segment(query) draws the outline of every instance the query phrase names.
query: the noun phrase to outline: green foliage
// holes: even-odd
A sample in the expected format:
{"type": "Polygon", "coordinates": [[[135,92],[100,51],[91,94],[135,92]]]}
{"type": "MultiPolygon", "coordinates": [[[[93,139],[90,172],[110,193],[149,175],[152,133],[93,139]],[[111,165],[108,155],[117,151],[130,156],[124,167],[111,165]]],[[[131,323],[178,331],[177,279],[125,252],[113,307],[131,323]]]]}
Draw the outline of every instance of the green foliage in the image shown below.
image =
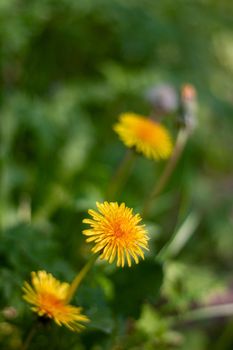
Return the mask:
{"type": "Polygon", "coordinates": [[[117,313],[125,316],[138,318],[143,304],[147,300],[155,302],[158,297],[158,292],[161,285],[162,279],[162,272],[161,265],[152,261],[148,259],[133,267],[124,271],[124,273],[120,270],[116,271],[112,277],[113,282],[115,287],[115,296],[113,306],[117,313]],[[143,282],[141,285],[139,282],[139,276],[143,276],[143,282]],[[125,288],[126,284],[130,286],[130,288],[125,288]]]}
{"type": "Polygon", "coordinates": [[[164,270],[165,278],[164,283],[162,287],[162,293],[169,301],[173,306],[179,310],[185,310],[189,307],[191,303],[208,301],[209,297],[224,291],[224,285],[221,278],[217,275],[212,272],[209,268],[205,267],[201,268],[197,266],[182,263],[172,262],[168,262],[165,266],[165,272],[164,270]]]}

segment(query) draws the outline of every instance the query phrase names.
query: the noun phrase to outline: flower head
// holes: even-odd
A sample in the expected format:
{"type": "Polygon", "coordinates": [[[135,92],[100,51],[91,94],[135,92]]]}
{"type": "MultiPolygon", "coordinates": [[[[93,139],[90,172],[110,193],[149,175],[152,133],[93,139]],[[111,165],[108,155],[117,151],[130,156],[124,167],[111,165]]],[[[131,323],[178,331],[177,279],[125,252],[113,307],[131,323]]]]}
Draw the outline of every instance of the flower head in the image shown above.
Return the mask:
{"type": "Polygon", "coordinates": [[[139,214],[133,215],[132,209],[126,207],[124,203],[119,205],[115,202],[106,202],[102,203],[96,203],[99,212],[92,210],[87,211],[92,217],[92,219],[84,219],[83,222],[90,225],[89,229],[83,231],[84,235],[89,236],[86,241],[96,243],[92,250],[94,253],[101,252],[101,258],[106,260],[112,263],[116,257],[117,259],[117,266],[125,266],[125,259],[130,267],[132,257],[137,264],[139,261],[138,255],[144,259],[144,254],[142,249],[148,250],[148,239],[147,232],[144,225],[139,225],[139,222],[142,220],[139,214]]]}
{"type": "Polygon", "coordinates": [[[81,313],[82,309],[68,304],[66,300],[70,286],[68,283],[63,283],[54,278],[51,274],[44,271],[40,271],[36,272],[32,272],[32,285],[24,281],[23,291],[24,293],[23,297],[28,303],[33,305],[32,310],[37,313],[40,317],[44,317],[52,319],[56,322],[59,326],[64,325],[73,331],[78,331],[85,327],[81,324],[89,321],[87,317],[81,313]]]}
{"type": "Polygon", "coordinates": [[[151,119],[132,113],[125,113],[120,115],[120,120],[114,127],[114,129],[120,138],[127,147],[135,147],[135,150],[149,158],[157,160],[160,159],[165,159],[169,157],[171,153],[172,149],[172,144],[170,136],[166,128],[160,124],[156,122],[151,119]]]}

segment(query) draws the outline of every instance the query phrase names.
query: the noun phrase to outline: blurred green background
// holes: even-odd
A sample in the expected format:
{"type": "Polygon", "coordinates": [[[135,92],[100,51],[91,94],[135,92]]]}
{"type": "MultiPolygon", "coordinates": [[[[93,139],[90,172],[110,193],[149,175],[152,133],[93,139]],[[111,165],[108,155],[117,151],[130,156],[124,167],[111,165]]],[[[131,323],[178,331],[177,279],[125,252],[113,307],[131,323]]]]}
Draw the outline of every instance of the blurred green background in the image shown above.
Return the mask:
{"type": "MultiPolygon", "coordinates": [[[[95,207],[95,202],[104,200],[108,183],[125,153],[125,148],[111,128],[121,112],[132,111],[148,115],[152,110],[144,95],[151,86],[167,83],[179,90],[181,85],[188,82],[196,87],[198,94],[198,124],[166,189],[156,200],[147,224],[150,232],[150,251],[145,261],[130,269],[118,269],[105,263],[97,264],[78,291],[74,303],[84,307],[84,311],[92,320],[86,331],[79,335],[53,325],[40,329],[32,341],[30,349],[95,350],[134,350],[171,349],[194,350],[229,350],[233,348],[233,318],[191,313],[193,308],[214,304],[233,303],[233,284],[232,275],[233,255],[232,156],[233,96],[232,91],[233,63],[233,5],[232,1],[200,0],[195,1],[149,0],[0,0],[0,85],[1,179],[0,212],[1,229],[0,244],[0,349],[19,349],[36,316],[22,300],[21,286],[32,270],[45,269],[64,281],[70,281],[92,254],[81,233],[87,209],[95,207]],[[157,253],[171,238],[187,217],[189,239],[181,248],[161,260],[157,258],[157,253]],[[198,215],[198,227],[193,227],[189,220],[198,215]]],[[[144,200],[164,167],[164,162],[149,161],[140,156],[136,161],[124,189],[119,192],[116,199],[141,212],[144,200]]],[[[176,136],[176,115],[170,115],[164,121],[176,136]]]]}

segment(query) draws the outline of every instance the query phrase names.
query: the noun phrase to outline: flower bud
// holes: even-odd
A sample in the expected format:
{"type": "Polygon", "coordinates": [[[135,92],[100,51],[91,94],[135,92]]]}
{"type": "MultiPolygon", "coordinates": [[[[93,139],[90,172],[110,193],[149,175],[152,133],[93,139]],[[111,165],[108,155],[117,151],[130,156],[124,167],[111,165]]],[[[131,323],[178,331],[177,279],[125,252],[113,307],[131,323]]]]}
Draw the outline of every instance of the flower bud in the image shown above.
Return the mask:
{"type": "Polygon", "coordinates": [[[196,127],[197,121],[197,116],[196,118],[197,112],[197,95],[196,90],[194,86],[190,84],[184,84],[181,89],[181,110],[180,121],[183,126],[187,127],[192,130],[196,127]]]}

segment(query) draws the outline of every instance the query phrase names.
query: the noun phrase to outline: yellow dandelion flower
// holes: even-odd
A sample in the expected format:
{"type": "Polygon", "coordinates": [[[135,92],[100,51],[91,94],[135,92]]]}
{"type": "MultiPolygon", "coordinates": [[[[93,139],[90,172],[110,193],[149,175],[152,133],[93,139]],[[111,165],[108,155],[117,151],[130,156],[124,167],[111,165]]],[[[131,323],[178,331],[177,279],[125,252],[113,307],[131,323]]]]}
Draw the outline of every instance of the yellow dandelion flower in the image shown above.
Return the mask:
{"type": "Polygon", "coordinates": [[[127,147],[135,147],[136,151],[151,159],[155,159],[155,160],[168,158],[171,154],[172,150],[172,144],[170,136],[168,131],[165,127],[149,118],[143,117],[134,113],[125,113],[120,115],[120,120],[114,127],[114,129],[120,138],[127,147]]]}
{"type": "Polygon", "coordinates": [[[122,202],[119,206],[117,202],[108,202],[100,203],[96,203],[99,212],[92,210],[87,211],[91,215],[93,219],[84,219],[83,223],[89,224],[91,228],[83,231],[84,235],[89,236],[86,241],[96,243],[92,250],[94,253],[101,252],[100,258],[106,260],[111,264],[117,257],[117,266],[125,266],[125,259],[130,267],[132,257],[136,263],[140,262],[138,256],[144,259],[143,249],[148,250],[148,239],[147,232],[144,225],[139,225],[139,222],[142,220],[139,214],[133,215],[133,210],[127,207],[122,202]]]}
{"type": "Polygon", "coordinates": [[[28,303],[33,305],[32,310],[37,313],[40,317],[44,317],[52,319],[60,326],[63,325],[67,327],[73,331],[79,331],[85,327],[81,324],[89,321],[87,317],[81,313],[82,309],[68,304],[66,300],[70,286],[68,283],[63,283],[61,282],[45,271],[40,271],[36,272],[32,272],[32,285],[24,281],[23,291],[24,293],[23,297],[28,303]]]}

